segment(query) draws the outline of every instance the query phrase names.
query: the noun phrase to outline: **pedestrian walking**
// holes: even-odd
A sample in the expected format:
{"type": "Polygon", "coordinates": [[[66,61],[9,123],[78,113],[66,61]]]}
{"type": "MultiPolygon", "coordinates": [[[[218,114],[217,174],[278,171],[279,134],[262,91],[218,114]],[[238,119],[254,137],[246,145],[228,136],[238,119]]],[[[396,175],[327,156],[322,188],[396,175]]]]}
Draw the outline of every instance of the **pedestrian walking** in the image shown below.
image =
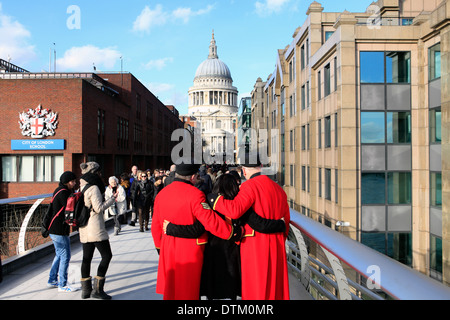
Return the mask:
{"type": "Polygon", "coordinates": [[[134,227],[137,220],[137,215],[135,207],[133,206],[133,202],[132,195],[134,191],[135,185],[137,183],[138,179],[138,168],[135,164],[131,169],[132,170],[129,181],[130,183],[130,187],[128,195],[129,196],[131,209],[132,210],[131,219],[129,225],[134,227]]]}
{"type": "Polygon", "coordinates": [[[124,188],[118,184],[118,180],[116,176],[112,176],[108,178],[109,184],[105,192],[105,200],[109,200],[111,197],[112,199],[117,192],[117,197],[114,204],[106,210],[106,213],[113,216],[114,222],[115,223],[114,230],[114,235],[118,235],[121,230],[121,225],[120,221],[122,220],[122,216],[125,214],[127,206],[126,199],[126,194],[124,188]]]}
{"type": "Polygon", "coordinates": [[[79,228],[80,241],[83,246],[83,258],[81,266],[81,270],[82,298],[85,299],[91,297],[101,299],[112,299],[109,295],[104,292],[105,278],[112,256],[108,233],[105,226],[104,215],[104,211],[116,202],[118,191],[109,200],[103,201],[103,195],[105,192],[105,185],[101,177],[101,173],[99,164],[95,162],[87,162],[80,165],[83,174],[80,179],[80,188],[84,193],[84,198],[85,206],[90,208],[90,217],[86,226],[79,228]],[[97,274],[94,278],[94,285],[92,289],[91,274],[91,264],[95,249],[98,250],[101,256],[101,260],[97,270],[97,274]]]}
{"type": "Polygon", "coordinates": [[[150,209],[153,204],[153,198],[155,190],[153,183],[149,182],[148,175],[143,171],[139,171],[139,179],[136,184],[133,193],[133,205],[136,209],[139,218],[140,232],[143,232],[149,230],[148,226],[149,224],[150,209]]]}
{"type": "Polygon", "coordinates": [[[160,254],[157,279],[156,292],[163,295],[164,300],[198,300],[200,296],[200,284],[203,261],[204,244],[208,241],[206,233],[196,239],[188,239],[169,236],[163,233],[163,224],[165,220],[181,225],[193,224],[197,220],[201,222],[208,231],[223,239],[229,239],[233,234],[233,227],[220,218],[208,207],[204,193],[197,189],[194,184],[197,180],[199,165],[191,164],[177,164],[176,169],[176,176],[174,181],[157,195],[154,206],[154,213],[152,223],[152,234],[155,245],[160,254]]]}
{"type": "Polygon", "coordinates": [[[58,292],[73,292],[79,290],[68,285],[68,270],[71,257],[70,236],[70,226],[65,223],[65,217],[64,213],[68,197],[73,193],[77,182],[75,174],[70,171],[65,171],[60,177],[59,182],[59,186],[54,190],[52,199],[50,204],[51,209],[44,218],[43,223],[43,237],[49,235],[52,240],[55,250],[55,256],[52,263],[47,284],[47,288],[58,288],[58,292]]]}
{"type": "Polygon", "coordinates": [[[284,219],[286,228],[284,233],[263,234],[258,232],[249,233],[247,229],[241,243],[242,300],[289,300],[289,287],[285,243],[289,229],[290,215],[286,195],[283,189],[268,177],[261,174],[261,164],[258,159],[255,164],[250,162],[251,157],[246,157],[246,161],[243,165],[243,171],[246,181],[241,186],[238,195],[232,200],[228,200],[219,195],[208,196],[209,202],[213,205],[213,209],[233,219],[239,219],[251,208],[261,217],[267,219],[284,219]]]}

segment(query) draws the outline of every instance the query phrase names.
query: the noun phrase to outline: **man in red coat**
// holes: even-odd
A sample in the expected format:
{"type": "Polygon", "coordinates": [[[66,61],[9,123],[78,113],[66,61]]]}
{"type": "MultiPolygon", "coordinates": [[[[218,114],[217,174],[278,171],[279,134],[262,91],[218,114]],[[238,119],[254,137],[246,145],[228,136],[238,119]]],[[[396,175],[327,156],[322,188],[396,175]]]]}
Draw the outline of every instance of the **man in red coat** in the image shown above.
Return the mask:
{"type": "Polygon", "coordinates": [[[199,238],[195,239],[178,238],[164,234],[163,227],[164,219],[180,225],[190,225],[199,220],[206,230],[223,239],[230,239],[233,234],[233,227],[218,216],[209,208],[204,193],[194,186],[198,175],[199,165],[181,164],[176,166],[176,177],[171,184],[160,191],[155,199],[151,230],[155,246],[160,252],[157,280],[156,292],[163,295],[164,300],[198,300],[200,296],[200,284],[203,260],[204,245],[208,240],[206,232],[199,238]]]}
{"type": "Polygon", "coordinates": [[[265,175],[261,175],[261,165],[259,160],[254,164],[248,162],[243,165],[243,172],[247,181],[243,183],[237,196],[232,200],[226,200],[221,196],[208,198],[214,209],[233,219],[238,219],[251,207],[257,214],[266,219],[284,219],[286,226],[285,232],[266,234],[257,232],[246,225],[245,233],[241,243],[242,300],[289,300],[289,286],[285,242],[289,231],[290,215],[286,194],[281,187],[265,175]]]}

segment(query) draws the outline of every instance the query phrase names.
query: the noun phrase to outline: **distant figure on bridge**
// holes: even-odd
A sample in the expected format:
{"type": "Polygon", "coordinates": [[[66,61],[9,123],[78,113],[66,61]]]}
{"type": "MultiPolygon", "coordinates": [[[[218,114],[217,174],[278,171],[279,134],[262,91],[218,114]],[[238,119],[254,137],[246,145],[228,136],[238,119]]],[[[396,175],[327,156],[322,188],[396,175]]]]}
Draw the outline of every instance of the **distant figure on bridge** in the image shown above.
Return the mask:
{"type": "Polygon", "coordinates": [[[227,223],[217,215],[207,206],[205,194],[194,186],[198,178],[199,165],[191,164],[177,164],[175,181],[160,191],[155,200],[152,224],[152,233],[155,246],[160,253],[156,290],[157,294],[163,294],[164,300],[198,300],[200,296],[200,284],[203,260],[204,245],[208,239],[205,232],[202,237],[195,239],[188,239],[169,236],[163,233],[163,221],[167,220],[180,225],[190,225],[199,220],[206,229],[222,239],[230,239],[233,234],[233,227],[227,223]]]}
{"type": "Polygon", "coordinates": [[[289,231],[290,213],[286,194],[280,186],[265,175],[261,174],[261,164],[258,156],[253,162],[251,155],[247,155],[243,167],[243,172],[246,182],[242,183],[238,195],[232,200],[228,200],[220,195],[208,196],[209,202],[215,210],[233,219],[239,219],[251,208],[264,219],[284,219],[286,226],[285,233],[264,234],[246,229],[245,236],[241,243],[242,300],[289,300],[289,286],[285,242],[289,231]]]}
{"type": "Polygon", "coordinates": [[[51,208],[50,214],[45,216],[43,222],[43,236],[45,237],[49,234],[55,248],[55,257],[53,260],[47,285],[48,288],[58,288],[58,292],[73,292],[78,290],[78,288],[73,288],[67,284],[68,276],[68,269],[71,256],[70,240],[69,236],[70,232],[70,226],[65,223],[65,217],[64,212],[68,198],[74,191],[77,181],[76,175],[70,171],[65,171],[60,177],[59,185],[55,190],[50,204],[51,208]]]}

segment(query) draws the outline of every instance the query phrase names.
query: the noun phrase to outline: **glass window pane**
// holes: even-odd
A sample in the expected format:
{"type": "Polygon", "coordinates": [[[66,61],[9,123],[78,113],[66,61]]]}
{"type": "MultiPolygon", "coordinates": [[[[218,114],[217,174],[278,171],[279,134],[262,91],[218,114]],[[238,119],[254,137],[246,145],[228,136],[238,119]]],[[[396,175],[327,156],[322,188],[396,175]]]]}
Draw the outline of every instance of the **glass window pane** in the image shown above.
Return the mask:
{"type": "Polygon", "coordinates": [[[406,265],[410,266],[412,263],[412,238],[411,233],[388,233],[387,238],[387,255],[392,258],[406,265]]]}
{"type": "Polygon", "coordinates": [[[429,118],[430,122],[430,142],[433,143],[441,143],[441,110],[439,109],[432,109],[434,110],[430,110],[430,114],[429,118]]]}
{"type": "Polygon", "coordinates": [[[386,83],[410,83],[411,56],[409,52],[386,52],[386,83]]]}
{"type": "Polygon", "coordinates": [[[411,204],[411,172],[388,172],[388,204],[411,204]]]}
{"type": "Polygon", "coordinates": [[[441,76],[441,52],[440,43],[429,49],[429,80],[431,80],[442,77],[441,76]]]}
{"type": "Polygon", "coordinates": [[[430,205],[432,206],[436,206],[441,207],[442,205],[442,173],[438,173],[432,172],[430,174],[430,205]]]}
{"type": "Polygon", "coordinates": [[[360,63],[361,83],[384,83],[384,52],[360,52],[360,63]]]}
{"type": "Polygon", "coordinates": [[[410,112],[387,112],[387,143],[411,143],[411,116],[410,112]]]}
{"type": "Polygon", "coordinates": [[[6,157],[2,157],[2,181],[5,182],[15,182],[16,180],[17,175],[16,160],[16,156],[4,156],[6,157]]]}
{"type": "Polygon", "coordinates": [[[64,157],[62,156],[55,156],[54,159],[54,170],[53,181],[59,181],[60,176],[64,173],[64,157]]]}
{"type": "Polygon", "coordinates": [[[430,267],[431,269],[436,271],[442,273],[442,239],[438,238],[434,236],[431,236],[430,247],[430,267]]]}
{"type": "Polygon", "coordinates": [[[386,254],[386,240],[385,233],[370,233],[362,232],[361,235],[361,243],[383,254],[386,254]]]}
{"type": "Polygon", "coordinates": [[[362,204],[385,204],[385,173],[361,173],[361,200],[362,204]]]}
{"type": "Polygon", "coordinates": [[[361,112],[361,143],[385,143],[385,121],[384,112],[361,112]]]}
{"type": "Polygon", "coordinates": [[[36,181],[45,182],[53,181],[51,179],[51,163],[52,157],[50,156],[37,156],[36,159],[36,181]]]}
{"type": "Polygon", "coordinates": [[[32,182],[34,179],[34,157],[32,156],[23,156],[19,157],[19,181],[22,182],[32,182]]]}

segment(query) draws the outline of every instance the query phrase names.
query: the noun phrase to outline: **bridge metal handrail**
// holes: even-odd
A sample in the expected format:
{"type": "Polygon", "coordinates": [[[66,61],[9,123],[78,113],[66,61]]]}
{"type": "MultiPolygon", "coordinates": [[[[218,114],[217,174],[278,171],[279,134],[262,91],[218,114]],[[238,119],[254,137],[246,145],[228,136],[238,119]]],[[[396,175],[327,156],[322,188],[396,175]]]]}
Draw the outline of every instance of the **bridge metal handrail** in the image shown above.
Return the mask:
{"type": "Polygon", "coordinates": [[[395,299],[404,300],[450,300],[450,288],[439,282],[407,266],[338,232],[290,208],[291,221],[297,244],[287,240],[287,250],[296,253],[288,255],[298,263],[289,263],[290,267],[296,269],[301,275],[301,283],[307,288],[313,287],[329,299],[356,299],[361,298],[353,293],[355,287],[358,292],[372,299],[379,299],[383,297],[359,284],[346,275],[342,263],[354,270],[357,274],[374,285],[373,287],[395,299]],[[306,237],[322,248],[328,260],[326,264],[309,255],[304,238],[306,237]],[[337,296],[325,290],[314,278],[321,278],[320,282],[326,282],[338,291],[337,296]],[[373,270],[379,271],[375,277],[373,270]],[[319,266],[319,271],[312,265],[319,266]],[[331,265],[331,269],[325,264],[331,265]],[[296,265],[302,266],[298,269],[296,265]]]}

